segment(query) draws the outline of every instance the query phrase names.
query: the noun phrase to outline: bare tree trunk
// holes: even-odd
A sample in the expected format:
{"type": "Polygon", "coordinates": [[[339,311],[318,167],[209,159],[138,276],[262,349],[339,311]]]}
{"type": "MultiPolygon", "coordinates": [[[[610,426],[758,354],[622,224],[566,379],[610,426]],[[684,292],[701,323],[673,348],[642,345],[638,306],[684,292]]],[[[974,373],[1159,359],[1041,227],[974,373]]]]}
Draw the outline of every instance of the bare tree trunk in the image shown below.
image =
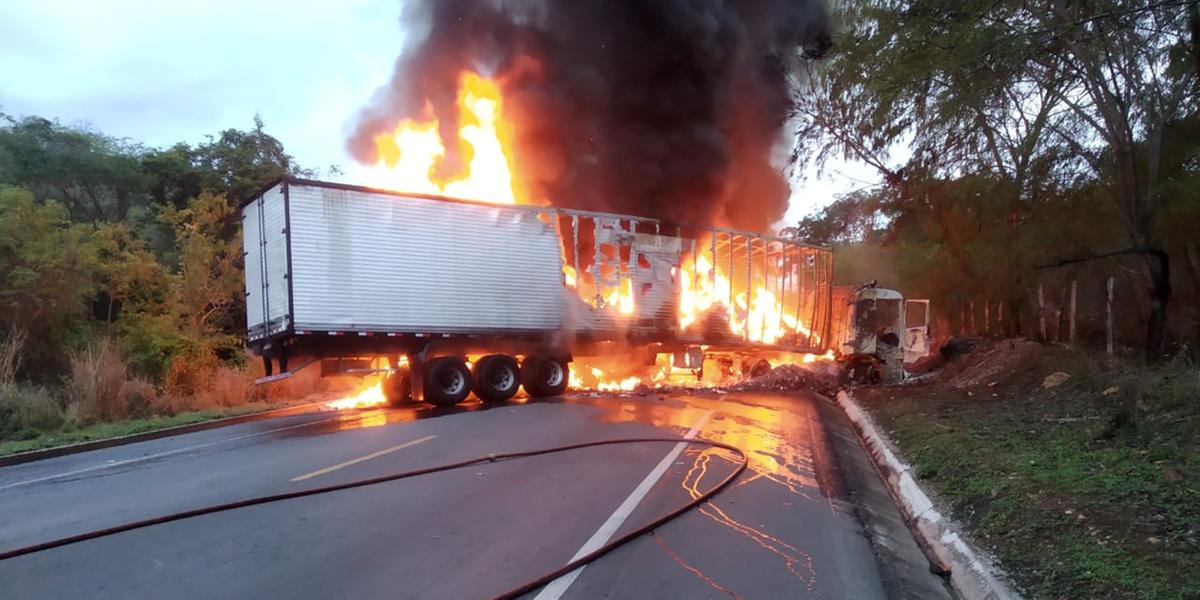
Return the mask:
{"type": "Polygon", "coordinates": [[[1040,338],[1043,342],[1048,341],[1045,315],[1044,296],[1044,289],[1043,284],[1039,283],[1038,288],[1038,317],[1040,338]]]}
{"type": "Polygon", "coordinates": [[[1193,279],[1196,284],[1200,286],[1200,251],[1194,241],[1190,241],[1185,244],[1186,254],[1188,261],[1188,265],[1193,279]]]}
{"type": "Polygon", "coordinates": [[[1115,282],[1113,277],[1109,276],[1107,283],[1106,310],[1106,353],[1111,357],[1114,353],[1115,347],[1114,315],[1114,292],[1115,282]]]}
{"type": "Polygon", "coordinates": [[[1077,299],[1077,280],[1072,279],[1070,289],[1069,312],[1069,326],[1068,343],[1071,348],[1075,347],[1077,342],[1076,331],[1077,299]]]}
{"type": "Polygon", "coordinates": [[[1168,302],[1172,293],[1170,279],[1170,261],[1167,252],[1159,248],[1151,248],[1146,254],[1151,283],[1149,291],[1150,295],[1150,307],[1145,344],[1145,356],[1147,361],[1153,362],[1162,358],[1165,348],[1165,338],[1168,302]]]}

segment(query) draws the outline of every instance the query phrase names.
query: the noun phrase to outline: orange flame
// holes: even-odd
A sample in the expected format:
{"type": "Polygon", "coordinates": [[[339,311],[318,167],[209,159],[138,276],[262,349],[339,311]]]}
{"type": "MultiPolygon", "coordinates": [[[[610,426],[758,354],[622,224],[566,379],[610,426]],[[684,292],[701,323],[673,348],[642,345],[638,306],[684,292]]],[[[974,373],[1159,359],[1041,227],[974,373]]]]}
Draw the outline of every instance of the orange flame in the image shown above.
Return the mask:
{"type": "Polygon", "coordinates": [[[502,105],[500,89],[497,82],[472,72],[464,72],[460,77],[457,103],[462,124],[458,132],[458,139],[469,159],[464,173],[452,179],[438,177],[436,171],[445,159],[446,151],[438,132],[439,122],[435,119],[420,121],[404,120],[392,131],[375,136],[378,159],[374,172],[375,184],[381,187],[407,192],[434,194],[490,202],[511,204],[516,202],[510,157],[505,148],[511,147],[512,128],[502,120],[502,105]]]}
{"type": "Polygon", "coordinates": [[[387,403],[387,399],[384,394],[382,386],[382,380],[378,380],[372,385],[368,384],[363,386],[351,396],[326,403],[326,407],[336,410],[359,408],[368,408],[378,406],[387,403]]]}
{"type": "MultiPolygon", "coordinates": [[[[788,334],[798,334],[819,343],[821,339],[797,316],[795,307],[785,307],[782,298],[761,282],[757,283],[749,295],[733,287],[729,276],[721,266],[714,265],[708,257],[702,253],[682,265],[680,281],[679,323],[682,330],[686,330],[700,319],[702,315],[712,310],[724,312],[733,333],[745,335],[748,340],[769,344],[781,342],[788,334]]],[[[697,248],[708,246],[710,239],[698,240],[697,248]]]]}

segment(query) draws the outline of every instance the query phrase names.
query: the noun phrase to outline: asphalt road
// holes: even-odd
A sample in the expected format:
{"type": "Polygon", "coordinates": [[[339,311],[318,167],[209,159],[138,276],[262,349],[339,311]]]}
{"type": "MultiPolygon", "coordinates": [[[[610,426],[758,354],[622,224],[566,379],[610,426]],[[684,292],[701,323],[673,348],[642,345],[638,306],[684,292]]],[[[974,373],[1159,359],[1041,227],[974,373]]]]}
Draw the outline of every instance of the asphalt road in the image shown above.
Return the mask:
{"type": "MultiPolygon", "coordinates": [[[[486,455],[612,438],[693,435],[737,445],[750,456],[751,468],[714,500],[532,595],[538,598],[885,598],[878,560],[850,503],[831,450],[830,434],[846,435],[845,424],[822,414],[815,395],[707,394],[688,397],[575,397],[450,410],[421,407],[301,415],[232,426],[0,469],[0,549],[7,549],[157,515],[249,497],[320,486],[486,455]]],[[[560,566],[580,552],[664,514],[721,479],[735,467],[727,451],[694,447],[659,443],[602,447],[499,463],[174,522],[0,562],[0,598],[487,598],[560,566]]]]}

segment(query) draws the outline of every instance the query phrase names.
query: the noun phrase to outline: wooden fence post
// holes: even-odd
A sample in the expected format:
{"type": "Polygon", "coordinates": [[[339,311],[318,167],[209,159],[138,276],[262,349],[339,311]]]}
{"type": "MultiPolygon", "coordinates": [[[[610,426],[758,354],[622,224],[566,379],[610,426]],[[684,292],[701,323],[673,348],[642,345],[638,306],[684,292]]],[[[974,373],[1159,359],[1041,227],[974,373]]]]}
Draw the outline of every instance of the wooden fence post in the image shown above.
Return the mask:
{"type": "Polygon", "coordinates": [[[1039,326],[1040,337],[1044,341],[1048,341],[1046,322],[1044,309],[1044,285],[1039,282],[1038,289],[1039,326]]]}
{"type": "Polygon", "coordinates": [[[1069,312],[1069,326],[1068,345],[1075,348],[1076,342],[1077,288],[1077,280],[1072,280],[1070,289],[1069,312]]]}
{"type": "Polygon", "coordinates": [[[1114,286],[1115,284],[1114,277],[1110,276],[1107,282],[1107,300],[1106,305],[1107,309],[1106,324],[1106,351],[1109,356],[1114,355],[1114,286]]]}
{"type": "Polygon", "coordinates": [[[974,302],[972,299],[969,303],[970,319],[970,327],[972,335],[978,335],[979,331],[977,327],[976,317],[975,312],[974,306],[974,302]]]}
{"type": "Polygon", "coordinates": [[[989,335],[992,333],[991,329],[990,306],[990,302],[985,302],[984,311],[985,333],[989,335]]]}

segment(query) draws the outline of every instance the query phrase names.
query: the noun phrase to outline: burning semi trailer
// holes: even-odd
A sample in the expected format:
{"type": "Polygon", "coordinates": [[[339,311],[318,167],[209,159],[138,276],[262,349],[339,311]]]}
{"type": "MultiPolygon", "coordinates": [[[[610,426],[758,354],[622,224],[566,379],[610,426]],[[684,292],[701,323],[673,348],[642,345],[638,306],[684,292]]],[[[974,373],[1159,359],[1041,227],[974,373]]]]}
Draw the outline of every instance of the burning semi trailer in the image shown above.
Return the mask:
{"type": "Polygon", "coordinates": [[[751,2],[414,0],[404,5],[405,47],[391,76],[352,123],[346,150],[367,169],[357,186],[285,178],[266,187],[243,206],[250,347],[264,357],[270,378],[284,377],[303,365],[319,362],[323,373],[368,375],[378,384],[345,401],[352,405],[411,398],[452,405],[473,394],[486,401],[504,400],[522,388],[531,396],[555,395],[567,389],[625,390],[641,385],[713,385],[769,369],[771,365],[830,357],[831,257],[825,248],[761,234],[782,218],[789,199],[787,123],[804,64],[823,55],[830,45],[825,11],[817,0],[755,0],[751,2]]]}
{"type": "Polygon", "coordinates": [[[827,249],[791,240],[714,227],[689,228],[652,219],[563,208],[483,202],[298,179],[283,179],[267,187],[243,206],[249,345],[264,358],[269,381],[319,361],[323,375],[370,375],[383,380],[347,402],[348,406],[418,399],[441,405],[460,403],[472,393],[484,401],[503,401],[523,390],[530,396],[558,395],[572,387],[606,391],[664,384],[711,385],[734,378],[760,374],[774,363],[813,361],[827,353],[831,310],[831,255],[827,249]]]}

